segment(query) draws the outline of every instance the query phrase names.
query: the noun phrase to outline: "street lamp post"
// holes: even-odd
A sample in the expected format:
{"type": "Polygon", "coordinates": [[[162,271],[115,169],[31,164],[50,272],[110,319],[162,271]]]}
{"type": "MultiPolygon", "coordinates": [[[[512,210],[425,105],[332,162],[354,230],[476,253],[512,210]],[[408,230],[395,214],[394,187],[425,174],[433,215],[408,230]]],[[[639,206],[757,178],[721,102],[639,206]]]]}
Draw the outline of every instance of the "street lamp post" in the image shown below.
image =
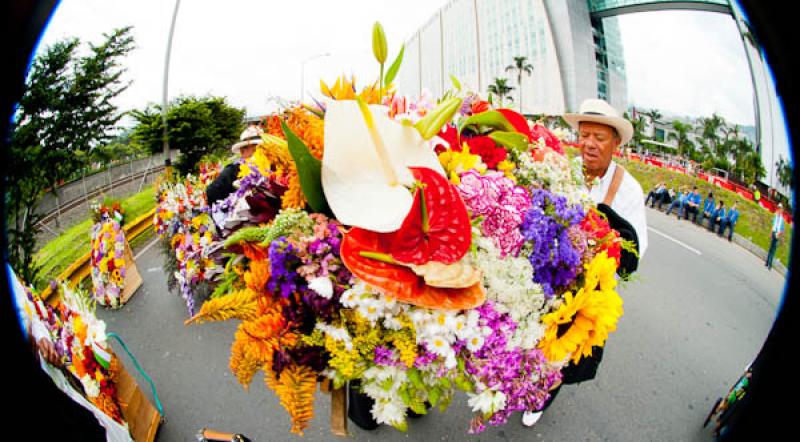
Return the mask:
{"type": "Polygon", "coordinates": [[[314,59],[326,56],[330,56],[331,54],[326,52],[309,57],[305,59],[301,62],[301,84],[300,103],[302,104],[304,96],[304,67],[306,63],[314,59]]]}
{"type": "Polygon", "coordinates": [[[171,22],[168,38],[165,58],[163,84],[162,97],[162,112],[163,134],[163,151],[165,159],[165,172],[169,175],[171,163],[169,151],[167,124],[167,118],[166,120],[168,101],[168,88],[169,68],[172,42],[180,1],[181,0],[176,0],[171,22]]]}

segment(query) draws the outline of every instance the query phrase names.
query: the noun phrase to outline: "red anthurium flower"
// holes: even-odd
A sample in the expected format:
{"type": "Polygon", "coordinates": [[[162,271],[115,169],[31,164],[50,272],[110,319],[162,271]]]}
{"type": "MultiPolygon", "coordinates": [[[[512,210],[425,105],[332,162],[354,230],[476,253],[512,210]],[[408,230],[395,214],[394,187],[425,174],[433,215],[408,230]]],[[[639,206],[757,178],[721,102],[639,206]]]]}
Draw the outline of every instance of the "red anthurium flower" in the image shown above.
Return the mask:
{"type": "Polygon", "coordinates": [[[490,110],[490,106],[488,102],[484,100],[476,100],[471,103],[471,110],[472,114],[478,114],[490,110]]]}
{"type": "Polygon", "coordinates": [[[447,264],[453,263],[461,259],[469,248],[471,239],[471,227],[466,207],[458,192],[447,179],[432,169],[420,167],[411,167],[412,174],[421,185],[417,188],[412,207],[399,230],[390,234],[393,238],[390,247],[392,257],[400,262],[420,265],[433,260],[447,264]]]}
{"type": "Polygon", "coordinates": [[[516,130],[518,132],[523,134],[527,136],[529,140],[532,140],[532,134],[526,119],[520,114],[510,109],[497,109],[497,111],[503,115],[516,130]]]}
{"type": "Polygon", "coordinates": [[[422,277],[417,275],[407,267],[396,262],[389,253],[393,234],[383,234],[355,227],[345,234],[340,250],[342,261],[352,273],[367,283],[381,291],[384,295],[395,298],[399,301],[423,307],[430,308],[459,310],[473,308],[481,305],[485,300],[485,293],[480,282],[466,288],[440,288],[427,285],[422,277]]]}
{"type": "Polygon", "coordinates": [[[549,130],[544,126],[539,124],[535,124],[531,132],[533,140],[538,140],[543,137],[546,146],[550,148],[554,151],[560,154],[564,154],[563,148],[560,140],[549,130]]]}

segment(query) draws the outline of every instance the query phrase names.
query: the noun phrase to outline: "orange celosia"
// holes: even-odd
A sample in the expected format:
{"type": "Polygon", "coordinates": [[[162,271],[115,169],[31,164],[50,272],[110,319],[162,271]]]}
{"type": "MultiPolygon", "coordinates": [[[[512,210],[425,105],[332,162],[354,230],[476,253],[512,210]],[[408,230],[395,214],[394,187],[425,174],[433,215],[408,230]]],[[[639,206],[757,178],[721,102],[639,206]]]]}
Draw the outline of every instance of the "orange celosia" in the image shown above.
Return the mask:
{"type": "Polygon", "coordinates": [[[270,115],[262,122],[262,126],[266,126],[265,132],[271,135],[283,138],[284,136],[281,125],[281,117],[277,115],[270,115]]]}
{"type": "Polygon", "coordinates": [[[322,159],[324,148],[324,123],[322,119],[302,108],[295,108],[290,111],[287,125],[306,145],[312,155],[318,159],[322,159]]]}
{"type": "Polygon", "coordinates": [[[299,176],[295,170],[292,170],[288,177],[288,187],[282,198],[282,208],[297,208],[301,209],[304,208],[307,202],[301,187],[299,176]]]}
{"type": "Polygon", "coordinates": [[[290,431],[296,434],[303,435],[303,431],[307,428],[308,424],[313,417],[314,393],[316,389],[316,383],[317,373],[312,369],[306,366],[293,364],[285,368],[281,373],[277,381],[275,391],[279,397],[281,405],[288,411],[292,420],[292,427],[290,431]]]}
{"type": "Polygon", "coordinates": [[[259,293],[263,292],[267,282],[268,282],[270,275],[270,264],[268,260],[264,259],[265,260],[257,260],[251,261],[248,271],[245,272],[244,279],[246,286],[254,291],[259,293]]]}

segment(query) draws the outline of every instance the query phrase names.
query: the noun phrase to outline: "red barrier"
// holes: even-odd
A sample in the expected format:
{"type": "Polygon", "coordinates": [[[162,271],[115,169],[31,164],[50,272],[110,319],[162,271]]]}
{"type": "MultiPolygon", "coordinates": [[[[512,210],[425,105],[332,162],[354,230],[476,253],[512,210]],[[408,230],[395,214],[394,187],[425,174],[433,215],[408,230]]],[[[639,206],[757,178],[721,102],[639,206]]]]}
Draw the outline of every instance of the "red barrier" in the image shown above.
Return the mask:
{"type": "MultiPolygon", "coordinates": [[[[731,182],[723,178],[706,174],[702,172],[697,172],[696,177],[715,185],[726,189],[736,193],[742,197],[749,200],[754,201],[754,195],[748,188],[731,182]]],[[[686,170],[683,167],[670,165],[665,166],[662,161],[652,158],[647,158],[643,160],[641,156],[635,153],[631,153],[627,155],[629,159],[641,162],[651,165],[664,168],[668,170],[686,174],[686,170]]],[[[756,203],[763,208],[773,213],[777,210],[777,203],[763,197],[756,203]]],[[[784,218],[788,224],[793,224],[793,218],[790,213],[784,212],[784,218]]]]}

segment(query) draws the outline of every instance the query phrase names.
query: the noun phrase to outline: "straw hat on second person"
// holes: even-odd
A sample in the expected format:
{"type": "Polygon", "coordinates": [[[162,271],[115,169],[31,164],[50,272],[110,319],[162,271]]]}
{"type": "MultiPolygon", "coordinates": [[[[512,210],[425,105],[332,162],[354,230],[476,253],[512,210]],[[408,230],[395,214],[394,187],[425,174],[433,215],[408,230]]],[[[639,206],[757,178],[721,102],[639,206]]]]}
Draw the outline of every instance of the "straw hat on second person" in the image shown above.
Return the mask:
{"type": "Polygon", "coordinates": [[[261,134],[264,132],[261,128],[255,125],[250,125],[241,133],[240,137],[240,141],[233,145],[231,149],[234,153],[239,154],[241,148],[251,144],[257,145],[262,143],[261,134]]]}
{"type": "Polygon", "coordinates": [[[604,124],[616,129],[621,139],[620,146],[625,144],[633,137],[633,126],[628,120],[620,116],[616,109],[603,100],[599,99],[587,99],[581,104],[579,113],[566,113],[563,117],[575,130],[579,130],[579,126],[580,122],[592,122],[604,124]]]}

